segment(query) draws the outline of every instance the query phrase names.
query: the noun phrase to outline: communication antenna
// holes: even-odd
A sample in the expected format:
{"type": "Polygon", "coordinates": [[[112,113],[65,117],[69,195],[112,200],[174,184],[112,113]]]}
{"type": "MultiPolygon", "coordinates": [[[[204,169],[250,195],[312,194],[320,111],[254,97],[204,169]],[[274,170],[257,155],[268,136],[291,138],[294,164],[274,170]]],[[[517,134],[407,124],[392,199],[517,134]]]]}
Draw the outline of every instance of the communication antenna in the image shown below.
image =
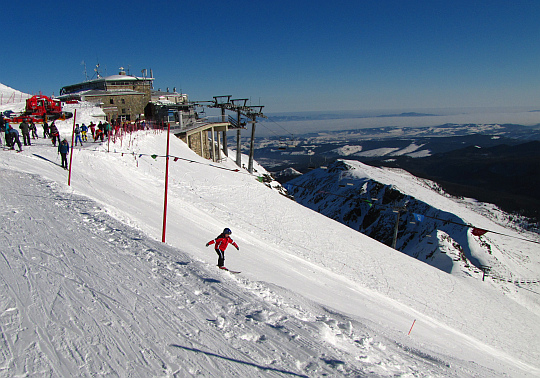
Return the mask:
{"type": "Polygon", "coordinates": [[[101,78],[101,74],[100,76],[99,70],[100,64],[98,64],[100,63],[96,64],[96,66],[94,70],[96,73],[96,75],[98,79],[101,78]]]}
{"type": "Polygon", "coordinates": [[[83,60],[81,63],[81,65],[84,65],[84,69],[85,81],[88,81],[87,69],[85,61],[83,60]]]}

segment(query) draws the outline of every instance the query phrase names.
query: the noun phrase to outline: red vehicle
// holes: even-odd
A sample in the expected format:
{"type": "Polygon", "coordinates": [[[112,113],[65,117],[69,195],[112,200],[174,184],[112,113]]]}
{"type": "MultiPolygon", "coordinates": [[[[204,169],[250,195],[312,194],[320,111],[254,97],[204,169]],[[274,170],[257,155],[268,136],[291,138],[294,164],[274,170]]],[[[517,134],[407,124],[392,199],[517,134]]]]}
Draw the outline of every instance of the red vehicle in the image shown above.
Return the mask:
{"type": "Polygon", "coordinates": [[[62,105],[60,100],[50,98],[50,97],[42,95],[36,95],[26,100],[26,107],[25,111],[19,114],[13,113],[7,115],[11,122],[22,122],[24,119],[36,122],[42,122],[45,120],[53,120],[71,118],[74,114],[62,111],[62,105]]]}

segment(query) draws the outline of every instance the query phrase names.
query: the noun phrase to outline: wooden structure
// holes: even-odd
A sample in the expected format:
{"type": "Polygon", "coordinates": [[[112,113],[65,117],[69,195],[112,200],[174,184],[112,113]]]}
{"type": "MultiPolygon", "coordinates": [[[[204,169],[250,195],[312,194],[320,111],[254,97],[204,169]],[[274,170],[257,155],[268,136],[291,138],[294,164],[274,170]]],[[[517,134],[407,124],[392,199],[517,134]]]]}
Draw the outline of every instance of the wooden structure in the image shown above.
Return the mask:
{"type": "Polygon", "coordinates": [[[222,161],[222,153],[227,154],[228,146],[227,148],[226,137],[222,144],[221,135],[226,133],[230,125],[228,122],[216,122],[197,125],[191,129],[178,132],[175,132],[175,135],[185,142],[192,150],[202,157],[217,162],[222,161]]]}

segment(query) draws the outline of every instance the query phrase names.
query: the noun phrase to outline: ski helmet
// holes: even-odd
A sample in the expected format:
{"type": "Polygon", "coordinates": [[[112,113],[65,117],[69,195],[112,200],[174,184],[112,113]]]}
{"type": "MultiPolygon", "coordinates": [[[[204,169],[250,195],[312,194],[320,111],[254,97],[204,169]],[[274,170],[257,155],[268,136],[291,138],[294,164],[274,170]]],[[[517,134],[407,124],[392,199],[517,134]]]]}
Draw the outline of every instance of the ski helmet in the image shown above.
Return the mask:
{"type": "Polygon", "coordinates": [[[223,231],[223,234],[232,234],[232,232],[229,228],[225,228],[223,231]]]}

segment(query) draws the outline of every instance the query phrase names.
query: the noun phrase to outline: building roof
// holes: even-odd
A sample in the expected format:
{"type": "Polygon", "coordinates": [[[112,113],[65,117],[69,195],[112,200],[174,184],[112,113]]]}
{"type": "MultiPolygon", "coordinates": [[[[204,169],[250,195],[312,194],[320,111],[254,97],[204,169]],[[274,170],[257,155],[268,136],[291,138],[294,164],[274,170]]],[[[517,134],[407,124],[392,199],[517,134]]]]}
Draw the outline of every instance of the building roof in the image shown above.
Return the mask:
{"type": "Polygon", "coordinates": [[[95,82],[108,81],[116,81],[120,80],[125,81],[152,81],[155,79],[152,77],[139,77],[122,74],[115,74],[117,75],[112,75],[104,77],[100,77],[95,79],[85,81],[81,83],[73,84],[74,85],[85,83],[95,82]]]}
{"type": "Polygon", "coordinates": [[[129,89],[107,90],[102,90],[90,89],[88,90],[84,90],[70,93],[58,96],[56,97],[62,100],[77,97],[81,98],[82,97],[92,97],[109,96],[132,95],[145,95],[145,93],[129,89]]]}
{"type": "Polygon", "coordinates": [[[132,82],[141,82],[152,83],[154,79],[153,77],[137,77],[128,75],[121,73],[123,74],[112,75],[104,77],[100,77],[95,79],[85,81],[78,83],[67,85],[61,88],[60,93],[63,94],[66,92],[72,93],[75,92],[80,92],[91,89],[96,86],[101,85],[97,83],[132,82]]]}
{"type": "Polygon", "coordinates": [[[118,74],[116,75],[112,75],[101,78],[106,81],[123,80],[155,80],[152,78],[138,77],[126,75],[122,75],[118,74]]]}

